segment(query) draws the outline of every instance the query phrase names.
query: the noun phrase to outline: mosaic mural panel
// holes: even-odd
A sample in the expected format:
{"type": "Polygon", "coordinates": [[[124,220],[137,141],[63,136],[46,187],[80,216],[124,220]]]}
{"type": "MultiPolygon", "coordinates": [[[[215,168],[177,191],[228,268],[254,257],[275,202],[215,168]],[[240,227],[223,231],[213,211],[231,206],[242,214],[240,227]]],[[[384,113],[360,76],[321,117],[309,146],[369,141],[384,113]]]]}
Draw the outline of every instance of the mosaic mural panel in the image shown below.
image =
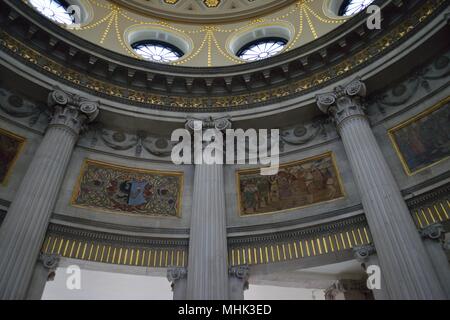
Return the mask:
{"type": "Polygon", "coordinates": [[[238,198],[240,215],[247,216],[258,214],[274,213],[280,211],[295,209],[311,205],[344,197],[344,192],[338,171],[336,167],[334,157],[332,153],[328,153],[320,156],[299,161],[282,165],[277,175],[271,176],[261,176],[259,170],[245,170],[237,172],[238,198]]]}
{"type": "Polygon", "coordinates": [[[16,160],[25,142],[25,138],[21,137],[2,129],[0,129],[0,184],[6,185],[8,177],[10,174],[16,160]]]}
{"type": "Polygon", "coordinates": [[[81,174],[72,199],[72,204],[76,206],[124,213],[151,216],[156,216],[179,217],[180,213],[183,181],[183,174],[178,172],[167,172],[155,171],[123,167],[91,160],[86,160],[83,167],[81,174]]]}
{"type": "Polygon", "coordinates": [[[414,174],[449,158],[450,154],[450,96],[428,110],[405,122],[396,127],[389,130],[389,136],[408,176],[414,174]]]}

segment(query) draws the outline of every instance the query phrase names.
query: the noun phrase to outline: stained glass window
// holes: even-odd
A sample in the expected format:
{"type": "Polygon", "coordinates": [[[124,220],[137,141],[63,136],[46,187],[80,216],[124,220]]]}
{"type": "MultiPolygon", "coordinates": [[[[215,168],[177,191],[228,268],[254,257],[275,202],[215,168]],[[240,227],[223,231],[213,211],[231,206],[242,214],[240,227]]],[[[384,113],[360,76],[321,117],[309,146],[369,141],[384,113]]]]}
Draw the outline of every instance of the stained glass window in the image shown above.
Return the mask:
{"type": "Polygon", "coordinates": [[[374,0],[344,0],[339,13],[342,16],[350,16],[358,13],[368,7],[374,0]]]}
{"type": "Polygon", "coordinates": [[[244,60],[251,61],[255,61],[265,59],[275,55],[281,52],[284,48],[287,43],[287,40],[280,38],[264,38],[251,42],[247,44],[236,53],[238,57],[244,60]]]}
{"type": "Polygon", "coordinates": [[[165,42],[149,40],[150,41],[143,41],[133,44],[132,46],[135,52],[142,57],[147,60],[159,63],[169,63],[177,60],[181,58],[184,54],[181,50],[174,46],[165,42]]]}
{"type": "Polygon", "coordinates": [[[66,11],[69,6],[67,2],[62,0],[29,0],[30,4],[39,12],[49,19],[53,21],[61,24],[70,25],[74,23],[73,16],[66,11]]]}

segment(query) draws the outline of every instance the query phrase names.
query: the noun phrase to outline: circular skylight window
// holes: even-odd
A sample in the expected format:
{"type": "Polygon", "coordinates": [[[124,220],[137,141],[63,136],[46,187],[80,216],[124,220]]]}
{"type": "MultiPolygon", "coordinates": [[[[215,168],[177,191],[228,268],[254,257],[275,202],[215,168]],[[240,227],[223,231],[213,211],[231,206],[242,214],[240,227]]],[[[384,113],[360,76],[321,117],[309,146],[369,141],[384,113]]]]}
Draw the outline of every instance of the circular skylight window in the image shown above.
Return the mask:
{"type": "Polygon", "coordinates": [[[74,23],[73,16],[66,11],[69,5],[66,1],[60,0],[29,0],[30,3],[36,10],[49,19],[53,21],[61,24],[70,25],[74,23]]]}
{"type": "Polygon", "coordinates": [[[132,45],[132,47],[136,53],[145,59],[153,62],[162,63],[168,63],[173,62],[180,59],[184,54],[181,50],[174,46],[168,43],[159,41],[150,40],[148,41],[141,41],[136,43],[132,45]]]}
{"type": "Polygon", "coordinates": [[[237,56],[242,59],[248,61],[253,61],[262,60],[278,54],[283,50],[287,43],[287,40],[280,38],[266,38],[253,41],[247,44],[243,47],[237,52],[237,56]]]}
{"type": "Polygon", "coordinates": [[[342,16],[351,16],[358,13],[362,11],[370,5],[373,1],[374,0],[345,0],[342,5],[340,9],[339,14],[342,16]]]}

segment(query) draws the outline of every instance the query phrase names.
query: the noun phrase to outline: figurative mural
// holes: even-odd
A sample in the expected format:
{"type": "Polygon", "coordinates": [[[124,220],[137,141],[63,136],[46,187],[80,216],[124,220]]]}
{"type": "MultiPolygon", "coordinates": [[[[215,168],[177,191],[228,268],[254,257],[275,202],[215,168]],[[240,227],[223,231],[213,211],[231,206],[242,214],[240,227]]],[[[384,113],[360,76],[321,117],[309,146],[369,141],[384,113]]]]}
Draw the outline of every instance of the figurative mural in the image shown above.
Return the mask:
{"type": "Polygon", "coordinates": [[[406,172],[411,175],[418,172],[446,159],[450,156],[450,97],[439,103],[435,106],[421,114],[390,130],[389,135],[400,158],[404,166],[406,172]]]}
{"type": "Polygon", "coordinates": [[[18,156],[23,145],[24,145],[25,139],[2,129],[0,129],[0,184],[6,185],[7,180],[8,176],[18,156]]]}
{"type": "Polygon", "coordinates": [[[175,172],[163,172],[123,167],[91,160],[86,160],[73,196],[72,205],[77,206],[133,214],[153,216],[163,216],[176,217],[180,215],[180,206],[182,193],[183,179],[183,174],[175,172]]]}
{"type": "Polygon", "coordinates": [[[249,215],[269,213],[298,208],[326,201],[334,200],[344,196],[344,192],[340,180],[339,174],[335,165],[333,156],[330,152],[320,156],[282,165],[277,175],[269,176],[260,175],[259,170],[245,170],[237,172],[238,193],[240,214],[244,216],[249,215]]]}

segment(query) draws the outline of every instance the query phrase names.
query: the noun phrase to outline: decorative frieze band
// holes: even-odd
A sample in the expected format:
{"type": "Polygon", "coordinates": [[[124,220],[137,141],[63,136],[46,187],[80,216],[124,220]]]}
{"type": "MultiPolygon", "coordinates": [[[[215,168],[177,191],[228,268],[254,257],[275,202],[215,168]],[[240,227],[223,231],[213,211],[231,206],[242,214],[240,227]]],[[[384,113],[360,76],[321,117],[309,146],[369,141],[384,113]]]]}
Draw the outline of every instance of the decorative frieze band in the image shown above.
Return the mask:
{"type": "Polygon", "coordinates": [[[340,227],[330,224],[330,228],[326,233],[322,230],[312,228],[291,233],[277,233],[268,235],[264,237],[255,237],[229,240],[229,262],[230,266],[236,266],[245,264],[254,265],[275,263],[331,254],[335,255],[336,253],[372,243],[370,232],[362,215],[358,223],[350,223],[346,226],[344,221],[341,221],[340,227]]]}
{"type": "Polygon", "coordinates": [[[79,239],[67,237],[63,235],[54,235],[50,233],[45,238],[41,251],[43,254],[60,255],[61,257],[103,263],[141,267],[164,268],[171,266],[175,266],[180,267],[187,266],[187,247],[177,247],[168,245],[160,246],[143,246],[131,245],[124,243],[112,243],[96,241],[87,237],[79,239]]]}

